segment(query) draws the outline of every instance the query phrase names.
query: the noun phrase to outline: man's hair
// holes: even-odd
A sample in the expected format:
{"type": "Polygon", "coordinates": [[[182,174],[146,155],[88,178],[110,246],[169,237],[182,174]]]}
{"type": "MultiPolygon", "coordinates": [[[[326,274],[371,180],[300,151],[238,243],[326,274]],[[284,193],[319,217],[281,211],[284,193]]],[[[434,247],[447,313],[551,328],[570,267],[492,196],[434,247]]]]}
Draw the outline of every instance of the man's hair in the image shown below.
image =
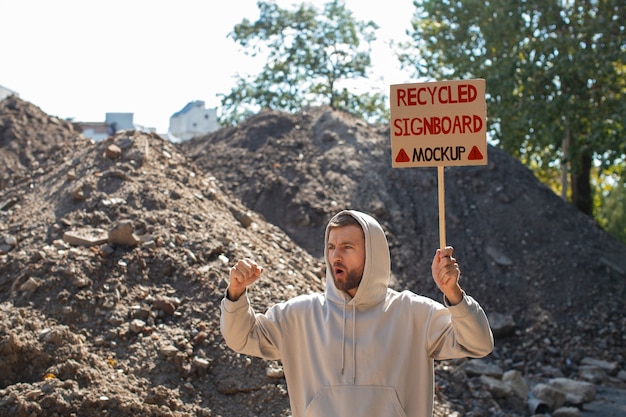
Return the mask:
{"type": "Polygon", "coordinates": [[[329,229],[347,226],[349,225],[353,225],[357,226],[362,229],[362,227],[358,220],[351,215],[347,213],[342,213],[335,217],[329,222],[328,227],[329,229]]]}

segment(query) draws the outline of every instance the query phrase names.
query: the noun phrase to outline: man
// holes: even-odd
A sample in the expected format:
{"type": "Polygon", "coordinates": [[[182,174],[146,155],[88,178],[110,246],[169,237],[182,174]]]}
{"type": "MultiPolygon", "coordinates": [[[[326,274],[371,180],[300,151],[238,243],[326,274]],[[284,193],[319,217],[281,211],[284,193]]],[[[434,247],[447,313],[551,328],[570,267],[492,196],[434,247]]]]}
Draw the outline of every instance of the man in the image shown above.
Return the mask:
{"type": "Polygon", "coordinates": [[[229,287],[221,305],[221,330],[228,346],[237,352],[270,360],[281,360],[284,368],[293,417],[396,416],[431,417],[434,398],[434,360],[464,357],[483,357],[493,350],[493,338],[485,313],[476,301],[464,293],[459,284],[460,271],[453,257],[453,248],[438,249],[432,263],[432,276],[444,295],[444,305],[409,291],[398,292],[389,288],[390,258],[387,240],[380,224],[370,215],[346,209],[332,218],[325,231],[326,289],[324,293],[302,295],[270,307],[265,314],[256,314],[250,306],[246,290],[261,274],[263,269],[250,259],[241,260],[231,269],[229,287]]]}

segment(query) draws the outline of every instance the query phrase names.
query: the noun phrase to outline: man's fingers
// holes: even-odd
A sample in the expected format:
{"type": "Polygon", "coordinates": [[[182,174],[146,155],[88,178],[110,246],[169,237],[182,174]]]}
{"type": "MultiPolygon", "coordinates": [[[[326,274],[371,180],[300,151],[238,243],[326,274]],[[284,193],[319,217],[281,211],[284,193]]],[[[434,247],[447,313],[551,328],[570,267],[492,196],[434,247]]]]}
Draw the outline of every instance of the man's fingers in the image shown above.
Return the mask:
{"type": "Polygon", "coordinates": [[[233,268],[233,276],[237,281],[242,283],[246,281],[250,275],[250,273],[243,267],[239,265],[234,267],[233,268]]]}
{"type": "Polygon", "coordinates": [[[244,268],[239,261],[238,263],[234,265],[231,269],[231,273],[236,280],[240,281],[245,277],[245,272],[244,268]]]}
{"type": "Polygon", "coordinates": [[[257,265],[254,261],[248,259],[244,259],[237,262],[231,269],[231,276],[239,282],[242,283],[252,280],[258,277],[261,273],[263,269],[257,265]]]}
{"type": "Polygon", "coordinates": [[[457,263],[455,258],[451,257],[446,257],[441,260],[439,267],[439,276],[442,283],[446,283],[451,280],[455,281],[459,279],[460,273],[460,269],[457,263]]]}
{"type": "Polygon", "coordinates": [[[440,258],[451,257],[454,251],[454,248],[451,246],[447,246],[446,248],[440,249],[437,250],[439,254],[440,258]]]}

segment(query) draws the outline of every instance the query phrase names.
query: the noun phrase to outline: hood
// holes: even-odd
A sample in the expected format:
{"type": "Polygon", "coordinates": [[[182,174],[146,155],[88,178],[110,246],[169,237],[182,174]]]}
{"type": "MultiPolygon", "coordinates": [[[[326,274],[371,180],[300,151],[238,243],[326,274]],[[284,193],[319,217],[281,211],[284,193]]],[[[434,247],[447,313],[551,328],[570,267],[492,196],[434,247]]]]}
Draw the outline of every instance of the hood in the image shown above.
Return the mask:
{"type": "MultiPolygon", "coordinates": [[[[390,256],[388,243],[384,232],[379,222],[369,215],[358,211],[350,210],[345,210],[336,214],[335,217],[343,213],[347,213],[356,219],[364,230],[366,255],[363,276],[355,297],[350,302],[357,306],[364,307],[377,304],[384,300],[389,283],[390,271],[390,256]]],[[[326,291],[328,300],[343,304],[349,295],[335,287],[331,266],[328,258],[327,245],[329,230],[328,225],[325,232],[324,249],[324,256],[326,264],[326,291]]]]}

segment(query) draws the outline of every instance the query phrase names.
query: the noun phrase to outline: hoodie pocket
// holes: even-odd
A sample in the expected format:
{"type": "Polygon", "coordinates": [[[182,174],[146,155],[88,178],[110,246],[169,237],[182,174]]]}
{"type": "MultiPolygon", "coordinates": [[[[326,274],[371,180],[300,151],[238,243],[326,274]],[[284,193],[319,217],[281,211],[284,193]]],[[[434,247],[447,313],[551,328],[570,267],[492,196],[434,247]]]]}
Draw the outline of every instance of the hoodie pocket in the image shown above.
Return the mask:
{"type": "Polygon", "coordinates": [[[358,417],[406,417],[406,413],[402,407],[394,388],[382,386],[331,386],[322,388],[307,407],[304,417],[343,417],[347,416],[358,417]]]}

